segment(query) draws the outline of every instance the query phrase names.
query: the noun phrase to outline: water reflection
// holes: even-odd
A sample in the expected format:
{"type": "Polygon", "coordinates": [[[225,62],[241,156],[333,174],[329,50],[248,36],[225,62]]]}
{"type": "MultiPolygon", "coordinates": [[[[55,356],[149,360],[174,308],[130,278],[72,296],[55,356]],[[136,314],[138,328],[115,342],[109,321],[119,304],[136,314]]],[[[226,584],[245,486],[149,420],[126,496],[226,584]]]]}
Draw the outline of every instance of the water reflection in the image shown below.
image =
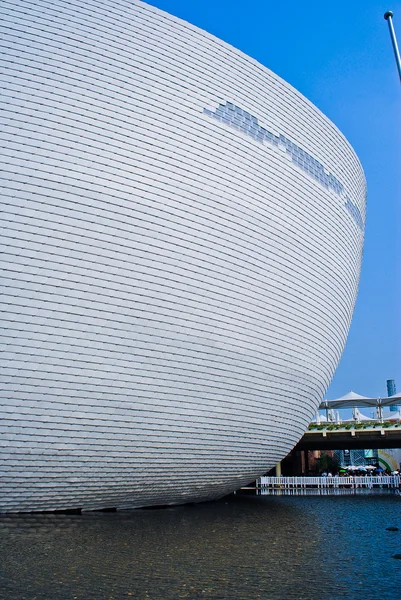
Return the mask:
{"type": "Polygon", "coordinates": [[[186,598],[195,599],[290,599],[303,600],[349,598],[396,598],[399,589],[389,580],[378,595],[378,586],[383,584],[383,572],[373,587],[374,595],[370,596],[373,564],[378,551],[372,551],[372,538],[385,554],[388,569],[399,569],[399,564],[390,556],[401,549],[401,535],[390,538],[384,527],[394,524],[393,510],[399,511],[399,498],[348,498],[236,497],[222,502],[162,509],[143,510],[121,513],[90,513],[79,515],[8,516],[0,519],[2,576],[0,580],[1,598],[24,600],[64,599],[93,600],[132,598],[151,600],[186,598]],[[352,517],[353,508],[364,514],[363,527],[372,518],[371,507],[364,502],[382,503],[380,510],[388,513],[380,526],[381,537],[360,527],[359,516],[352,517]],[[354,545],[365,544],[363,551],[354,545]],[[390,542],[394,544],[394,550],[387,547],[390,542]],[[353,559],[350,572],[350,555],[353,559]],[[342,569],[345,560],[348,568],[342,569]],[[357,582],[362,577],[363,585],[357,582]]]}
{"type": "Polygon", "coordinates": [[[399,489],[379,489],[357,488],[302,488],[292,489],[269,488],[267,489],[258,490],[258,495],[265,496],[283,496],[287,495],[296,496],[353,496],[357,495],[368,496],[378,495],[385,496],[390,495],[399,497],[401,495],[399,489]]]}

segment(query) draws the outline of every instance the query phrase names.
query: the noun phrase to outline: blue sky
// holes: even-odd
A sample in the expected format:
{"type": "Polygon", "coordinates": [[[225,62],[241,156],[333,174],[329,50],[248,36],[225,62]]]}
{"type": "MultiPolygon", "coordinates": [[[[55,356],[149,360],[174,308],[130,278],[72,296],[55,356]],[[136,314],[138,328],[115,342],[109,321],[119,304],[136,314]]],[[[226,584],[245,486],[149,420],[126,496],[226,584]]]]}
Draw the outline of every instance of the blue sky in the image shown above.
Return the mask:
{"type": "Polygon", "coordinates": [[[368,188],[368,210],[363,264],[358,298],[346,349],[326,396],[332,400],[351,390],[370,396],[386,396],[385,381],[389,378],[396,379],[397,391],[401,391],[401,208],[401,88],[397,73],[388,30],[383,14],[388,10],[395,12],[393,22],[401,45],[401,1],[386,3],[379,0],[368,0],[327,2],[288,0],[284,3],[265,0],[150,0],[149,3],[204,29],[231,44],[256,59],[293,85],[323,111],[342,131],[357,152],[365,172],[368,188]]]}

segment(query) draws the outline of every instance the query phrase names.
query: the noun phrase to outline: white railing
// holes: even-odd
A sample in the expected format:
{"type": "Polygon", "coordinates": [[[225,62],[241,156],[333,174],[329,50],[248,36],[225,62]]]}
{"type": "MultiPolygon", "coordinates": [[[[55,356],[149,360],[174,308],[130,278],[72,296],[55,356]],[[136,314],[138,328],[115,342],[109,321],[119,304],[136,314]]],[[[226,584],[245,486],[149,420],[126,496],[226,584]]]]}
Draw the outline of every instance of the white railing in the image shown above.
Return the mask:
{"type": "Polygon", "coordinates": [[[401,485],[401,476],[388,476],[365,476],[343,477],[262,477],[256,481],[256,489],[261,491],[271,489],[331,489],[346,488],[350,489],[363,488],[369,489],[378,488],[399,489],[401,485]]]}

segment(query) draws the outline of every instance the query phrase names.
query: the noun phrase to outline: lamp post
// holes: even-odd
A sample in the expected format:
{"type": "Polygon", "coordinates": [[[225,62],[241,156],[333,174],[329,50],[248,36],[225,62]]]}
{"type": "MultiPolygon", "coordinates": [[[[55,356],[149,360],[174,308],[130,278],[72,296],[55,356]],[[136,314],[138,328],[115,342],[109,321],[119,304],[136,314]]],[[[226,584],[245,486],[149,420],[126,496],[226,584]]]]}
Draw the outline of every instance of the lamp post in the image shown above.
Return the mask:
{"type": "Polygon", "coordinates": [[[393,47],[398,73],[401,81],[401,60],[394,28],[392,20],[393,16],[393,11],[387,11],[384,15],[384,19],[387,20],[389,28],[390,35],[393,47]]]}

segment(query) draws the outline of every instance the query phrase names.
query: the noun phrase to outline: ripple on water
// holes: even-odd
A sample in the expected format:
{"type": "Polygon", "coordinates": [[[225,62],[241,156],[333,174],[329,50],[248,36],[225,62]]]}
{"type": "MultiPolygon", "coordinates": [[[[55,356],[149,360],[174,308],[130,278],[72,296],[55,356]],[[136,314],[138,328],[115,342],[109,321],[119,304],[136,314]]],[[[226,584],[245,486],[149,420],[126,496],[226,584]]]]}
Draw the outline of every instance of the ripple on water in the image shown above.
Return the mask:
{"type": "Polygon", "coordinates": [[[238,495],[220,502],[168,508],[115,513],[88,513],[81,515],[37,515],[3,516],[0,520],[0,544],[1,556],[0,597],[6,600],[94,600],[132,598],[148,600],[205,599],[284,600],[395,599],[400,597],[400,562],[391,557],[401,551],[401,532],[386,531],[386,527],[399,527],[401,523],[401,500],[396,497],[242,497],[238,495]]]}

